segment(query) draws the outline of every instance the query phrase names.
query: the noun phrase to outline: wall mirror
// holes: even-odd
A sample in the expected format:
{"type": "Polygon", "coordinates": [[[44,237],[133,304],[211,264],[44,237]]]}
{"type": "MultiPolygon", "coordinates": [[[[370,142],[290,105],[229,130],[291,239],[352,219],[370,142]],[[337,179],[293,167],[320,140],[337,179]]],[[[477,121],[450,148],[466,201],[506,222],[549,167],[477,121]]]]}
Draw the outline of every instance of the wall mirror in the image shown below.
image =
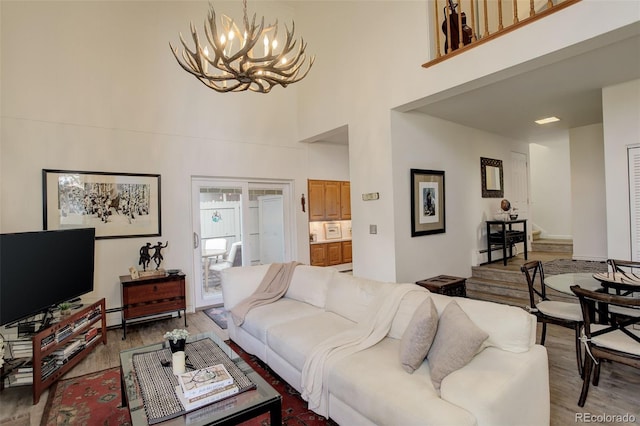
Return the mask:
{"type": "Polygon", "coordinates": [[[481,157],[481,172],[482,194],[482,198],[502,198],[504,195],[504,184],[502,160],[492,159],[481,157]]]}

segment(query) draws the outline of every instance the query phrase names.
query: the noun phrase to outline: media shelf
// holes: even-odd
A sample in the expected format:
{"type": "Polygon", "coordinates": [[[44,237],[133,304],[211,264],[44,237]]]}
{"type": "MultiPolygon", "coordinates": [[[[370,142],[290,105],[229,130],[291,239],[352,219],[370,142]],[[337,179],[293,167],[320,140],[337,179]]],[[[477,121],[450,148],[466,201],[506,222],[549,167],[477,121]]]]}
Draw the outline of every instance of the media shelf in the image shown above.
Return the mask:
{"type": "Polygon", "coordinates": [[[105,298],[99,299],[99,301],[78,310],[66,317],[60,317],[60,321],[53,324],[35,334],[32,339],[33,345],[33,403],[37,404],[43,391],[53,384],[82,360],[101,342],[106,345],[107,343],[105,305],[105,298]],[[70,344],[75,341],[81,341],[75,348],[70,349],[70,344]],[[70,352],[63,354],[66,347],[70,352]],[[88,332],[95,328],[98,332],[88,332]],[[58,357],[60,352],[63,357],[58,357]],[[88,335],[95,333],[93,337],[88,335]]]}

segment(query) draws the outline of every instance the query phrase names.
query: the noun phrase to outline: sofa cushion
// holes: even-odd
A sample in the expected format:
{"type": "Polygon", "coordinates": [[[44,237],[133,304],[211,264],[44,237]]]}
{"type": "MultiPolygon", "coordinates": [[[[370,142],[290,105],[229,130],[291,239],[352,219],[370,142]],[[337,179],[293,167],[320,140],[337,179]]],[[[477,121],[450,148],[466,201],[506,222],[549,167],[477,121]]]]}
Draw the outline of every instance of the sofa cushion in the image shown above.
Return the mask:
{"type": "Polygon", "coordinates": [[[438,314],[431,298],[427,298],[415,311],[413,317],[409,323],[400,341],[400,361],[405,371],[412,373],[422,364],[433,342],[438,326],[438,314]]]}
{"type": "Polygon", "coordinates": [[[267,340],[267,330],[276,325],[287,322],[295,321],[305,317],[315,315],[323,311],[321,309],[306,303],[300,302],[286,298],[282,298],[275,302],[254,308],[247,313],[242,328],[251,335],[266,344],[267,340]]]}
{"type": "Polygon", "coordinates": [[[230,310],[247,297],[254,293],[262,281],[270,265],[261,265],[242,267],[234,267],[223,269],[221,273],[222,290],[225,309],[230,310]]]}
{"type": "Polygon", "coordinates": [[[372,302],[380,291],[388,291],[398,284],[380,282],[367,279],[354,277],[350,275],[342,273],[335,273],[329,284],[328,289],[325,310],[335,313],[355,322],[361,322],[365,317],[368,309],[372,302]]]}
{"type": "Polygon", "coordinates": [[[339,273],[333,268],[328,268],[304,265],[298,265],[295,269],[292,276],[291,282],[285,296],[300,301],[305,302],[318,307],[324,308],[326,300],[328,285],[334,275],[339,273]]]}
{"type": "Polygon", "coordinates": [[[431,293],[421,286],[415,285],[415,286],[418,291],[413,291],[406,294],[403,298],[394,317],[388,336],[397,339],[401,339],[409,323],[413,317],[415,311],[426,299],[430,297],[431,293]]]}
{"type": "Polygon", "coordinates": [[[451,301],[444,310],[439,319],[437,332],[427,357],[431,373],[431,379],[436,389],[440,389],[441,382],[447,375],[469,363],[483,343],[490,336],[485,332],[476,326],[455,301],[451,301]]]}
{"type": "Polygon", "coordinates": [[[284,359],[301,372],[308,356],[317,345],[328,338],[346,330],[355,327],[355,323],[341,316],[331,312],[323,312],[318,314],[301,318],[274,326],[269,329],[267,335],[267,342],[270,349],[284,359]]]}
{"type": "MultiPolygon", "coordinates": [[[[490,335],[483,345],[494,347],[513,352],[526,352],[535,344],[536,332],[536,318],[521,308],[502,304],[465,298],[455,298],[456,302],[474,324],[490,335]]],[[[430,294],[440,314],[451,301],[451,297],[439,294],[430,294]]]]}
{"type": "Polygon", "coordinates": [[[397,357],[400,341],[392,338],[385,338],[376,345],[342,359],[333,364],[328,376],[328,381],[331,394],[363,413],[372,424],[383,425],[476,425],[475,418],[467,411],[440,398],[434,388],[429,378],[428,364],[424,363],[410,376],[398,362],[389,362],[397,357]]]}

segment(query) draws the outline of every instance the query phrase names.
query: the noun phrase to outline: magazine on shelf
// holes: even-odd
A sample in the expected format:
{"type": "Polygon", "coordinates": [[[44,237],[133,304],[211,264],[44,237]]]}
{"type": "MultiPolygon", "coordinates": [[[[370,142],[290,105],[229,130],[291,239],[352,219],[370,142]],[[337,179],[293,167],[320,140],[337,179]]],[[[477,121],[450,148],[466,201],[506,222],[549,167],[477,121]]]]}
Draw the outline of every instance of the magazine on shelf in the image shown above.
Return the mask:
{"type": "Polygon", "coordinates": [[[214,390],[233,384],[233,379],[223,364],[217,364],[201,369],[191,371],[178,375],[178,380],[184,395],[188,399],[204,394],[206,394],[214,390]]]}
{"type": "Polygon", "coordinates": [[[238,385],[232,384],[230,385],[224,386],[208,393],[200,395],[194,398],[186,399],[180,385],[176,386],[176,394],[186,411],[190,411],[201,407],[224,399],[239,393],[238,385]]]}

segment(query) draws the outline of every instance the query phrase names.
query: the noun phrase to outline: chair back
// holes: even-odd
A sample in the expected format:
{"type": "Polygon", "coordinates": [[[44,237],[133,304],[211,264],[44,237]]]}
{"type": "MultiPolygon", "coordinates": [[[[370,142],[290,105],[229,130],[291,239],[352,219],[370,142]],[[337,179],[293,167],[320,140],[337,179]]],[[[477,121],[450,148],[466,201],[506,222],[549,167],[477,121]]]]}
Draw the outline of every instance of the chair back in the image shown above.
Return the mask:
{"type": "Polygon", "coordinates": [[[232,243],[227,260],[230,264],[230,266],[234,267],[238,266],[242,266],[242,241],[232,243]]]}
{"type": "Polygon", "coordinates": [[[640,262],[614,259],[608,259],[607,262],[610,272],[616,280],[615,290],[617,295],[629,296],[634,294],[634,292],[638,293],[638,282],[640,282],[640,262]],[[621,280],[616,279],[617,273],[622,275],[621,280]],[[628,284],[624,284],[624,279],[628,280],[628,284]]]}
{"type": "Polygon", "coordinates": [[[625,318],[618,318],[612,317],[612,320],[599,318],[598,325],[595,329],[593,327],[597,313],[608,312],[615,306],[623,308],[640,309],[640,298],[622,296],[583,289],[579,286],[575,285],[570,287],[573,293],[579,298],[584,320],[584,331],[588,342],[590,343],[592,338],[619,330],[634,340],[640,345],[640,331],[633,329],[634,324],[638,323],[638,318],[629,317],[625,318]],[[609,323],[607,327],[600,325],[609,323]]]}
{"type": "Polygon", "coordinates": [[[530,301],[530,309],[536,309],[536,298],[540,301],[547,300],[546,293],[546,288],[544,282],[544,273],[542,263],[541,261],[529,261],[521,266],[521,270],[525,277],[526,278],[529,291],[530,301]]]}
{"type": "Polygon", "coordinates": [[[227,240],[224,238],[213,238],[205,240],[205,250],[221,249],[226,251],[227,249],[227,240]]]}

